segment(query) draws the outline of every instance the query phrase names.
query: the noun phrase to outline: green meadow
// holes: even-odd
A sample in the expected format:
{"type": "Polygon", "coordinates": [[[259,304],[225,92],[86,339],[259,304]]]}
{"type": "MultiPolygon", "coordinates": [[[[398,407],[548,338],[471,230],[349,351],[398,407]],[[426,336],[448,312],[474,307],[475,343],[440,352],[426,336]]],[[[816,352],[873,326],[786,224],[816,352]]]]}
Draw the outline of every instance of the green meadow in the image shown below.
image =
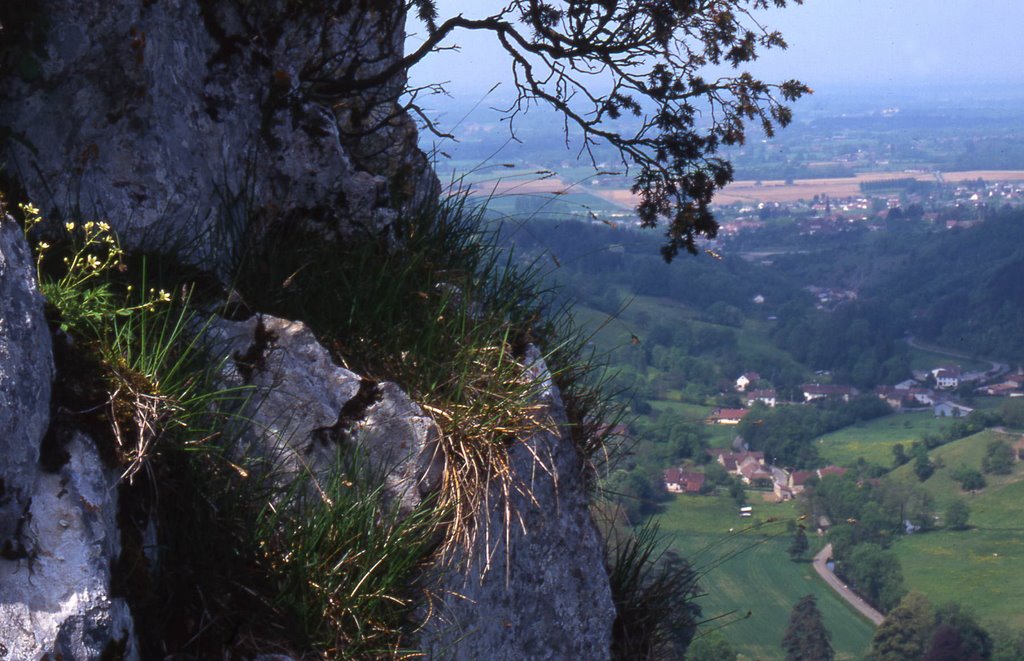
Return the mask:
{"type": "MultiPolygon", "coordinates": [[[[862,659],[870,643],[873,627],[842,600],[816,575],[809,561],[797,563],[791,562],[786,552],[792,537],[786,530],[786,521],[797,516],[794,503],[760,503],[756,494],[750,493],[755,515],[753,519],[740,519],[735,502],[724,496],[676,496],[659,517],[662,532],[671,540],[672,547],[690,560],[704,574],[699,583],[705,594],[699,599],[705,619],[717,618],[703,626],[706,631],[721,626],[720,632],[741,652],[743,659],[783,659],[780,643],[793,605],[806,594],[815,594],[839,659],[862,659]]],[[[820,547],[820,541],[812,536],[812,551],[820,547]]]]}
{"type": "Polygon", "coordinates": [[[911,443],[920,439],[924,434],[940,432],[952,423],[951,418],[936,418],[930,410],[917,412],[897,413],[850,426],[825,435],[820,439],[818,448],[820,456],[826,461],[837,465],[846,466],[853,465],[861,456],[870,463],[888,467],[892,465],[892,447],[900,442],[909,453],[911,443]]]}
{"type": "MultiPolygon", "coordinates": [[[[969,529],[961,531],[941,530],[899,538],[893,547],[899,556],[908,588],[921,592],[935,603],[954,601],[967,605],[985,622],[1000,622],[1019,630],[1024,628],[1024,532],[1024,462],[1017,462],[1011,475],[1004,476],[986,475],[987,486],[978,492],[965,493],[949,474],[960,465],[979,468],[987,443],[996,438],[1017,439],[1019,435],[1003,435],[996,431],[988,430],[932,450],[929,456],[943,464],[922,486],[934,496],[939,516],[954,498],[963,498],[970,508],[969,529]]],[[[917,482],[910,465],[893,472],[893,479],[917,482]]]]}

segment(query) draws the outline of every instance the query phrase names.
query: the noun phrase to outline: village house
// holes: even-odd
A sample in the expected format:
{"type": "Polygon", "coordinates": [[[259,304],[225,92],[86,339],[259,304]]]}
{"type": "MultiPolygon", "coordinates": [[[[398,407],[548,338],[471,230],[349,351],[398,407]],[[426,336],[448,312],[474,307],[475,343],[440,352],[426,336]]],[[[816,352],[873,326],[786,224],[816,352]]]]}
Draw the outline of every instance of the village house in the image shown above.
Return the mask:
{"type": "Polygon", "coordinates": [[[779,502],[781,502],[795,499],[795,494],[791,488],[786,484],[777,480],[774,483],[773,490],[779,502]]]}
{"type": "Polygon", "coordinates": [[[763,466],[763,464],[753,460],[749,460],[739,464],[739,474],[742,480],[746,484],[756,486],[767,486],[773,482],[772,473],[763,466]]]}
{"type": "Polygon", "coordinates": [[[818,477],[814,471],[794,471],[789,475],[788,488],[795,494],[799,494],[805,490],[807,482],[812,478],[818,477]]]}
{"type": "Polygon", "coordinates": [[[959,367],[945,367],[932,370],[932,375],[934,376],[937,388],[942,389],[955,389],[960,385],[961,379],[961,373],[959,367]]]}
{"type": "Polygon", "coordinates": [[[914,401],[908,389],[903,389],[892,386],[883,385],[875,387],[875,394],[894,410],[899,411],[906,406],[911,405],[914,401]]]}
{"type": "Polygon", "coordinates": [[[760,451],[750,451],[730,452],[719,449],[708,449],[708,454],[713,457],[715,461],[724,467],[726,471],[738,475],[741,466],[751,462],[763,466],[765,463],[764,453],[760,451]]]}
{"type": "Polygon", "coordinates": [[[1021,390],[1022,381],[1021,377],[1013,376],[1000,383],[980,387],[976,389],[976,392],[992,396],[1012,397],[1017,396],[1024,396],[1021,390]]]}
{"type": "Polygon", "coordinates": [[[670,468],[663,471],[663,480],[667,491],[671,493],[681,493],[683,489],[682,469],[677,468],[670,468]]]}
{"type": "Polygon", "coordinates": [[[802,493],[805,489],[808,483],[812,478],[820,480],[829,475],[843,476],[848,469],[833,465],[830,465],[819,469],[808,471],[794,471],[790,474],[787,486],[794,494],[802,493]]]}
{"type": "Polygon", "coordinates": [[[847,402],[859,393],[853,386],[839,385],[803,384],[802,389],[804,398],[806,402],[829,398],[840,399],[845,402],[847,402]]]}
{"type": "Polygon", "coordinates": [[[759,374],[755,372],[749,372],[743,374],[735,380],[735,389],[740,392],[745,392],[748,386],[755,384],[761,380],[761,378],[759,374]]]}
{"type": "Polygon", "coordinates": [[[934,406],[933,411],[935,417],[965,417],[971,413],[974,409],[948,401],[942,401],[934,406]]]}
{"type": "Polygon", "coordinates": [[[925,388],[911,388],[909,392],[914,401],[920,406],[930,406],[936,404],[935,394],[932,390],[925,388]]]}
{"type": "Polygon", "coordinates": [[[759,402],[771,408],[776,407],[777,397],[777,392],[773,389],[759,389],[755,390],[751,390],[746,393],[745,400],[748,407],[752,406],[759,402]]]}
{"type": "Polygon", "coordinates": [[[662,472],[666,490],[671,493],[682,493],[699,494],[704,484],[706,476],[702,473],[687,471],[677,468],[670,468],[662,472]]]}
{"type": "Polygon", "coordinates": [[[738,409],[716,408],[706,421],[710,424],[721,424],[734,425],[739,424],[742,420],[750,411],[746,409],[738,409]]]}

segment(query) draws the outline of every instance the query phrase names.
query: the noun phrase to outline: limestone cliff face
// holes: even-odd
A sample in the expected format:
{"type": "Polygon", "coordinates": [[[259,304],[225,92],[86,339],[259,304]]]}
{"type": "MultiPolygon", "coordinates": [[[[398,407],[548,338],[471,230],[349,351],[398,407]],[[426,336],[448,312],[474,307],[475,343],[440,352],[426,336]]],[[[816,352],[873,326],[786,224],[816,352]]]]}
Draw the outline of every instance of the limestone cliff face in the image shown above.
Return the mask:
{"type": "Polygon", "coordinates": [[[44,44],[32,53],[33,75],[5,75],[0,83],[0,126],[5,128],[4,161],[25,192],[50,218],[109,218],[130,248],[167,249],[184,253],[198,263],[225,263],[244,236],[272,223],[308,224],[328,236],[343,236],[361,228],[384,232],[399,208],[438,193],[436,181],[416,143],[415,125],[396,105],[405,80],[400,76],[371,89],[353,90],[352,78],[365,78],[400,58],[404,33],[402,2],[335,2],[163,0],[85,0],[73,3],[45,0],[36,4],[34,28],[44,44]]]}
{"type": "MultiPolygon", "coordinates": [[[[49,219],[105,219],[115,227],[126,249],[162,250],[221,274],[229,272],[240,249],[274,225],[299,225],[331,241],[345,241],[359,233],[386,234],[400,211],[438,196],[437,180],[417,146],[415,125],[396,103],[405,82],[401,74],[371,88],[352,82],[385,69],[402,56],[404,2],[372,0],[41,0],[36,3],[34,66],[22,72],[0,71],[0,155],[6,187],[35,202],[49,219]]],[[[63,446],[69,456],[51,467],[39,455],[51,418],[52,351],[28,249],[17,225],[0,219],[0,649],[0,659],[23,659],[58,653],[69,659],[136,657],[132,614],[111,592],[111,563],[119,554],[116,475],[103,466],[88,435],[77,434],[63,446]]],[[[470,573],[439,567],[441,600],[419,643],[435,658],[607,658],[614,610],[575,448],[555,429],[511,450],[518,481],[530,485],[535,500],[521,498],[509,539],[484,538],[461,563],[470,573]]],[[[259,316],[211,325],[225,359],[249,345],[256,325],[273,326],[259,369],[245,376],[269,403],[258,425],[296,448],[314,447],[319,431],[337,424],[366,385],[359,376],[336,365],[301,323],[259,316]]],[[[373,395],[346,424],[378,465],[389,467],[388,493],[410,508],[437,487],[444,457],[437,457],[433,421],[394,384],[373,384],[373,395]]],[[[565,418],[554,386],[541,395],[556,422],[565,418]]],[[[479,512],[495,531],[505,529],[502,511],[479,512]]],[[[541,375],[544,366],[536,354],[528,360],[541,375]]]]}

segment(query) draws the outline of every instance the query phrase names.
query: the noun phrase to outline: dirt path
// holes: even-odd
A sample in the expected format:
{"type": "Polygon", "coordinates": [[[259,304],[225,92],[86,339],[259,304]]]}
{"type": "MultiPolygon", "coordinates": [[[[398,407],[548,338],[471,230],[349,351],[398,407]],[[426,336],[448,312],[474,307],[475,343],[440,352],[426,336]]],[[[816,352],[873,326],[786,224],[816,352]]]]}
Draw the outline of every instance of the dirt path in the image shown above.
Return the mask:
{"type": "Polygon", "coordinates": [[[832,545],[828,544],[814,557],[813,564],[816,573],[838,594],[875,625],[879,625],[885,617],[852,591],[837,577],[829,570],[826,564],[832,553],[832,545]]]}

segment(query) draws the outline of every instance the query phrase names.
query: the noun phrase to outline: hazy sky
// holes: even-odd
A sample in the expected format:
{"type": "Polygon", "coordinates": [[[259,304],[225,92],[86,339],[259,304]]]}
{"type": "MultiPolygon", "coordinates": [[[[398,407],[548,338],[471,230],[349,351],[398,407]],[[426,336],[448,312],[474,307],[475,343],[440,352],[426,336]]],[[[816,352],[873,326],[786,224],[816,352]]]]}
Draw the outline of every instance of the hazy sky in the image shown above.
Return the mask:
{"type": "MultiPolygon", "coordinates": [[[[768,79],[797,78],[822,91],[856,83],[896,87],[943,83],[996,83],[1024,90],[1024,0],[806,0],[804,5],[764,14],[764,23],[783,32],[790,46],[789,51],[768,53],[749,70],[768,79]]],[[[452,92],[476,92],[507,78],[508,63],[486,39],[460,33],[454,41],[465,47],[461,53],[436,53],[411,71],[414,84],[450,80],[452,92]]],[[[496,4],[493,0],[436,0],[442,16],[461,12],[470,17],[480,16],[496,4]]],[[[418,41],[414,34],[409,42],[410,48],[418,41]]]]}

